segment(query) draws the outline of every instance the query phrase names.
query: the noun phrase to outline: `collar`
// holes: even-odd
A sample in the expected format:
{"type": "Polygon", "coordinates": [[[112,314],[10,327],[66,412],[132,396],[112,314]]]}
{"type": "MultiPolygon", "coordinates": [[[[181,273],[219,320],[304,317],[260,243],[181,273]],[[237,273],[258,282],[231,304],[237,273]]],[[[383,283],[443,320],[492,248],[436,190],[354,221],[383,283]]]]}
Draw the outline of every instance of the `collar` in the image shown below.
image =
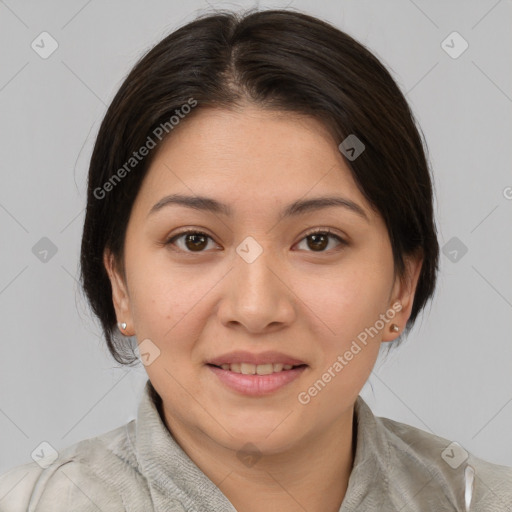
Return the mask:
{"type": "Polygon", "coordinates": [[[189,457],[171,435],[162,419],[162,400],[148,379],[145,385],[138,409],[136,425],[136,437],[135,442],[136,454],[142,473],[147,480],[152,499],[155,512],[167,512],[173,504],[172,510],[191,510],[203,512],[238,512],[220,490],[199,468],[189,457]]]}

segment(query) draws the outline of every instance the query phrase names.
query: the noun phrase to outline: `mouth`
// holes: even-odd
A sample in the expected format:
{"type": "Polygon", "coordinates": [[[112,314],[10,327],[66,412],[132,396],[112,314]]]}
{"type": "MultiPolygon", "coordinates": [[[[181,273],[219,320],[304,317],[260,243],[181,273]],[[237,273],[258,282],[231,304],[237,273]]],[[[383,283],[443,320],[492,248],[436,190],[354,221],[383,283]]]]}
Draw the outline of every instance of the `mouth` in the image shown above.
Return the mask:
{"type": "Polygon", "coordinates": [[[218,365],[211,363],[207,363],[206,366],[216,377],[220,383],[238,394],[256,398],[275,393],[283,388],[287,388],[305,372],[309,366],[306,364],[301,364],[293,365],[281,363],[267,363],[258,365],[247,363],[225,363],[218,365]]]}
{"type": "Polygon", "coordinates": [[[269,375],[275,373],[279,373],[307,367],[309,365],[303,364],[294,365],[279,363],[273,363],[259,364],[257,365],[249,363],[226,363],[221,365],[217,365],[210,363],[206,365],[235,373],[246,375],[269,375]]]}

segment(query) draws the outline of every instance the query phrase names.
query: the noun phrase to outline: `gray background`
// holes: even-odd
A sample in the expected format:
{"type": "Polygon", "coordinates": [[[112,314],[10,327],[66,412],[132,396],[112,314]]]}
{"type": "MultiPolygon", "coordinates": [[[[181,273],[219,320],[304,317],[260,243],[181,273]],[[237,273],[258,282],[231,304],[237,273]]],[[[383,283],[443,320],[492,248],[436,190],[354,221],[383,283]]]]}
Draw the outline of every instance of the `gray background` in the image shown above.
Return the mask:
{"type": "MultiPolygon", "coordinates": [[[[77,284],[79,247],[84,214],[86,174],[92,145],[107,105],[139,56],[171,31],[194,18],[198,12],[212,9],[206,2],[134,1],[0,1],[0,36],[2,52],[0,71],[1,182],[0,195],[0,307],[2,336],[0,366],[0,472],[31,460],[30,454],[44,440],[59,450],[79,440],[106,432],[133,419],[146,375],[144,367],[123,370],[107,355],[98,326],[91,317],[77,284]],[[45,60],[30,47],[43,30],[49,32],[60,46],[45,60]],[[45,236],[58,248],[43,261],[31,250],[45,236]]],[[[326,19],[364,43],[386,64],[406,95],[425,134],[435,175],[436,209],[440,244],[447,247],[442,255],[438,289],[432,307],[428,308],[403,346],[378,363],[362,394],[374,412],[459,442],[464,448],[492,462],[512,466],[512,345],[511,341],[512,299],[512,210],[511,139],[512,86],[511,1],[314,1],[298,0],[291,2],[260,3],[260,9],[287,5],[326,19]],[[455,30],[470,44],[458,58],[449,57],[441,43],[455,30]]],[[[250,7],[255,3],[210,2],[215,7],[250,7]]],[[[461,49],[460,41],[449,41],[453,52],[461,49]]]]}

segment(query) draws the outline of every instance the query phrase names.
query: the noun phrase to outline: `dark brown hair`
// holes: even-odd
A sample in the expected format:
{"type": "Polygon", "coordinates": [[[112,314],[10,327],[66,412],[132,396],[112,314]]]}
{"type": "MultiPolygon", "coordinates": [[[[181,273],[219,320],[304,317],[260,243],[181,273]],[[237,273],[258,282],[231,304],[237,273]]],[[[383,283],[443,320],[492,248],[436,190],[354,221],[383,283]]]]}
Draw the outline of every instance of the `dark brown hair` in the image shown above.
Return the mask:
{"type": "Polygon", "coordinates": [[[439,250],[433,211],[433,190],[424,140],[406,100],[388,71],[374,55],[351,37],[328,23],[308,15],[290,10],[269,10],[257,12],[251,10],[241,13],[223,11],[203,15],[167,36],[139,60],[124,81],[108,109],[98,133],[90,163],[86,209],[80,259],[82,285],[93,311],[100,320],[110,353],[120,364],[132,364],[136,357],[124,338],[119,340],[110,282],[103,263],[104,248],[109,247],[122,271],[124,238],[131,210],[144,177],[156,152],[152,151],[131,169],[125,165],[156,131],[193,98],[197,103],[193,112],[181,122],[189,122],[201,107],[235,108],[248,101],[260,108],[308,115],[320,120],[340,143],[352,133],[366,146],[364,152],[354,160],[346,159],[356,184],[372,207],[385,221],[392,246],[396,276],[404,277],[404,255],[423,254],[423,262],[410,317],[404,332],[409,332],[417,316],[434,293],[438,267],[439,250]]]}

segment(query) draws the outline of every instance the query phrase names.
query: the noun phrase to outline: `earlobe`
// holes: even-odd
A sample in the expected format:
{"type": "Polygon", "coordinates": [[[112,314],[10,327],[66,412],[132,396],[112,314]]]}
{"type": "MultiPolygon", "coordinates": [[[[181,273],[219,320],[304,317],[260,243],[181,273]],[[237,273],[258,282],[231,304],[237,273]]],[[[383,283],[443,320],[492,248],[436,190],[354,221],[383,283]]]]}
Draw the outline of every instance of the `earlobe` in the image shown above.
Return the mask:
{"type": "Polygon", "coordinates": [[[411,314],[416,290],[421,271],[423,260],[421,256],[412,256],[405,259],[406,271],[403,277],[398,276],[391,297],[391,301],[389,307],[396,311],[395,304],[399,303],[401,307],[396,313],[391,324],[387,325],[383,333],[382,340],[386,342],[394,341],[404,329],[411,314]]]}
{"type": "Polygon", "coordinates": [[[104,252],[103,259],[104,265],[110,280],[112,291],[112,298],[114,307],[118,321],[117,325],[121,333],[126,336],[132,336],[131,327],[133,324],[130,308],[130,301],[125,280],[119,270],[114,256],[108,248],[104,252]]]}

